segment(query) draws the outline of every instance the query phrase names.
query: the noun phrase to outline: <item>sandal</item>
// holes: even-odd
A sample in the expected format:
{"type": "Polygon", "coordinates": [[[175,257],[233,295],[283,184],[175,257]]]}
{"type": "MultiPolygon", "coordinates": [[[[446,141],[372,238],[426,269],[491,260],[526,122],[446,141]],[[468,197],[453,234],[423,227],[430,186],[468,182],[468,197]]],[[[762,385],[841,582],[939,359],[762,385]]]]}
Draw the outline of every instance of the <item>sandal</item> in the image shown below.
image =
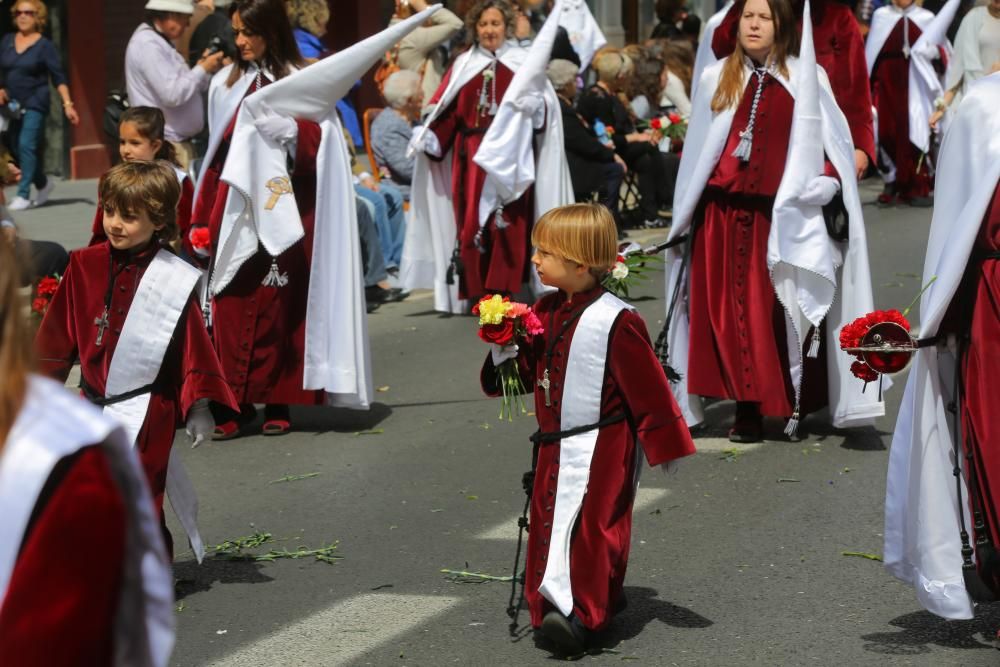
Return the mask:
{"type": "Polygon", "coordinates": [[[234,439],[240,436],[240,423],[236,420],[231,420],[215,426],[212,438],[215,441],[221,441],[234,439]]]}
{"type": "Polygon", "coordinates": [[[274,436],[285,435],[290,431],[291,425],[287,419],[269,419],[263,423],[262,434],[266,436],[274,436]]]}

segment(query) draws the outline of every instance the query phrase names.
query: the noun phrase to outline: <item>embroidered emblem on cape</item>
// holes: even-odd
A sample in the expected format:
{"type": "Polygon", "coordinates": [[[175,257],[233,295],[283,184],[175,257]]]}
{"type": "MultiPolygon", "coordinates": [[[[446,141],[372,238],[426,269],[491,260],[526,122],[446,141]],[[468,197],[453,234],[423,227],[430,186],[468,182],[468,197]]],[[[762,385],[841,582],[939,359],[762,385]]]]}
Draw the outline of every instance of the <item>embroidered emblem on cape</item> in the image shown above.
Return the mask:
{"type": "Polygon", "coordinates": [[[265,205],[265,210],[273,210],[282,195],[292,194],[293,190],[288,176],[273,177],[267,181],[266,186],[268,190],[272,193],[265,205]]]}

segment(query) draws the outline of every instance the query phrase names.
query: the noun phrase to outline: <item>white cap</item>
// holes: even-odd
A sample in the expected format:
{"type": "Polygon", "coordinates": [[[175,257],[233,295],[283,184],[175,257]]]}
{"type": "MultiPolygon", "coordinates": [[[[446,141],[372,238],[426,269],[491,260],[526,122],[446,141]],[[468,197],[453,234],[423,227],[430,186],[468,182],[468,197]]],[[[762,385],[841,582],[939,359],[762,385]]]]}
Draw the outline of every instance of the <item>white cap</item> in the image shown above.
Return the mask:
{"type": "Polygon", "coordinates": [[[169,12],[188,14],[193,14],[193,4],[191,0],[148,0],[145,6],[146,10],[169,12]]]}

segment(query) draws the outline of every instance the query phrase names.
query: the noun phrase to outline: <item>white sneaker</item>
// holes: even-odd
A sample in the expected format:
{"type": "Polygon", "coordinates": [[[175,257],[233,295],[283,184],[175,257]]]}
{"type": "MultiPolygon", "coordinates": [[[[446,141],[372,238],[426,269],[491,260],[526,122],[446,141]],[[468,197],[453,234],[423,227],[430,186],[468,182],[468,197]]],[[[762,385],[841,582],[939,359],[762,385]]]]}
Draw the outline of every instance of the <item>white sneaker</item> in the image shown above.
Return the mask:
{"type": "Polygon", "coordinates": [[[46,182],[45,186],[37,192],[36,198],[34,201],[34,206],[41,206],[45,204],[55,186],[55,181],[50,176],[46,182]]]}
{"type": "Polygon", "coordinates": [[[32,203],[31,201],[20,196],[14,196],[16,197],[7,204],[7,209],[14,211],[26,210],[32,207],[32,203]]]}

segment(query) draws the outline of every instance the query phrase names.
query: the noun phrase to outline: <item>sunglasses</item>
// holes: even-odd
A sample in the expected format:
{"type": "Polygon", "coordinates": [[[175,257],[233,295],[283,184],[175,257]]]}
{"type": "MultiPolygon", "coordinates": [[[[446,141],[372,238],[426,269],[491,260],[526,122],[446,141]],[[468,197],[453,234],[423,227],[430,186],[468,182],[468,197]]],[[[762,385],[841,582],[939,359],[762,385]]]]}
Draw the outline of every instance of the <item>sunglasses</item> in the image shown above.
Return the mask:
{"type": "Polygon", "coordinates": [[[22,16],[35,16],[37,12],[34,10],[15,10],[14,14],[15,17],[22,16]]]}

